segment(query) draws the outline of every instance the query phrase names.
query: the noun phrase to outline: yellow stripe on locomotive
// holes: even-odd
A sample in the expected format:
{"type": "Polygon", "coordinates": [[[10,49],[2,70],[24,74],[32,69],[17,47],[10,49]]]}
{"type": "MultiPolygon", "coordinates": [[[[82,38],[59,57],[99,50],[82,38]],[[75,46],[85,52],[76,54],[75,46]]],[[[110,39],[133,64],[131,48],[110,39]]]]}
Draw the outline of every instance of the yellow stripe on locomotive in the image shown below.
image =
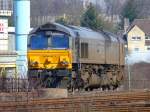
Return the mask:
{"type": "Polygon", "coordinates": [[[62,50],[58,49],[60,50],[29,50],[28,53],[28,63],[29,61],[28,65],[30,69],[47,69],[51,70],[56,69],[72,69],[72,57],[71,50],[67,50],[67,49],[62,50]]]}

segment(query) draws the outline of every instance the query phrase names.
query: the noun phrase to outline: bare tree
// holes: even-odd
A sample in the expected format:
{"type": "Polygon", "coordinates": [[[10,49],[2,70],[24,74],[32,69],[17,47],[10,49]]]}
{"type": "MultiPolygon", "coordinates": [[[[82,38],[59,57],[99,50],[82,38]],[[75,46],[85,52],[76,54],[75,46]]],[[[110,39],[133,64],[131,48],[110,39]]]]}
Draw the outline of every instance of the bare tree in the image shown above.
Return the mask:
{"type": "Polygon", "coordinates": [[[69,16],[70,20],[71,21],[76,24],[78,24],[80,17],[81,14],[83,9],[82,5],[82,1],[80,0],[31,0],[31,14],[32,18],[35,17],[35,18],[40,17],[46,16],[57,17],[65,15],[69,16]]]}
{"type": "Polygon", "coordinates": [[[122,7],[124,4],[125,0],[105,0],[106,6],[106,12],[108,15],[112,15],[113,16],[115,14],[120,14],[122,7]]]}
{"type": "Polygon", "coordinates": [[[141,0],[135,0],[136,3],[135,4],[137,5],[137,9],[139,13],[139,16],[138,17],[142,18],[146,18],[150,16],[150,10],[149,12],[150,8],[150,0],[143,0],[145,1],[141,0]]]}

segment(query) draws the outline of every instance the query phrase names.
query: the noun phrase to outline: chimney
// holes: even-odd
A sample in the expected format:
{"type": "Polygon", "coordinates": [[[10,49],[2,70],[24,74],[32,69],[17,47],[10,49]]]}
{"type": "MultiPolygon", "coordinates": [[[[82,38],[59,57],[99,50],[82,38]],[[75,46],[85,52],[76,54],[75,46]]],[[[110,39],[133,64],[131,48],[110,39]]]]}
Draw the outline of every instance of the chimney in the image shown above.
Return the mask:
{"type": "Polygon", "coordinates": [[[85,11],[90,4],[91,3],[90,0],[83,0],[83,7],[85,11]]]}
{"type": "Polygon", "coordinates": [[[130,24],[129,20],[130,19],[126,18],[124,20],[124,33],[126,34],[129,26],[130,24]]]}

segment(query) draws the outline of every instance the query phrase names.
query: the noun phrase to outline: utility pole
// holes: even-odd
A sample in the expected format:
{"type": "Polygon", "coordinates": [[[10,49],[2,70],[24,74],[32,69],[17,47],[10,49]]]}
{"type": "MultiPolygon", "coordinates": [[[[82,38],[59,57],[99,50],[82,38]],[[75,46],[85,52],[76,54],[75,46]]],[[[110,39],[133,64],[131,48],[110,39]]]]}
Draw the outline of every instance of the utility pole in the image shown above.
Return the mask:
{"type": "Polygon", "coordinates": [[[129,63],[129,56],[127,56],[126,63],[127,63],[128,75],[128,87],[130,91],[131,89],[131,67],[129,63]]]}
{"type": "Polygon", "coordinates": [[[128,64],[128,72],[129,84],[129,90],[131,90],[131,75],[130,64],[128,64]]]}
{"type": "Polygon", "coordinates": [[[18,56],[17,57],[16,66],[17,64],[17,72],[19,75],[19,77],[27,78],[27,68],[28,70],[27,61],[27,40],[30,29],[30,0],[13,0],[14,4],[14,12],[15,28],[16,45],[16,51],[18,56]]]}

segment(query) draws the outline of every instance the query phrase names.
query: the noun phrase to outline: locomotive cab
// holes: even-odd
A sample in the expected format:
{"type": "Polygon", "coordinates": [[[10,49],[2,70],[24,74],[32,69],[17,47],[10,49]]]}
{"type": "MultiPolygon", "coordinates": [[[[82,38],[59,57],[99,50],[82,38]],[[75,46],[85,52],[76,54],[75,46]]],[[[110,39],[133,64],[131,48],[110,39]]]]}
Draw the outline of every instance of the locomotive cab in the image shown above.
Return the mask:
{"type": "Polygon", "coordinates": [[[45,32],[41,32],[38,34],[34,35],[30,37],[30,46],[28,51],[29,67],[29,68],[46,69],[71,69],[71,59],[70,61],[71,52],[69,46],[69,36],[64,34],[57,33],[53,33],[50,35],[49,36],[44,33],[45,32]]]}
{"type": "Polygon", "coordinates": [[[65,78],[69,78],[71,73],[72,65],[72,56],[70,43],[71,39],[69,35],[63,32],[60,32],[55,29],[56,30],[52,30],[50,27],[46,29],[41,29],[41,28],[30,33],[29,39],[28,42],[28,54],[27,52],[28,58],[28,76],[30,79],[37,78],[40,80],[43,80],[41,81],[46,82],[45,80],[49,80],[48,82],[49,87],[55,87],[59,86],[59,83],[65,78]]]}

